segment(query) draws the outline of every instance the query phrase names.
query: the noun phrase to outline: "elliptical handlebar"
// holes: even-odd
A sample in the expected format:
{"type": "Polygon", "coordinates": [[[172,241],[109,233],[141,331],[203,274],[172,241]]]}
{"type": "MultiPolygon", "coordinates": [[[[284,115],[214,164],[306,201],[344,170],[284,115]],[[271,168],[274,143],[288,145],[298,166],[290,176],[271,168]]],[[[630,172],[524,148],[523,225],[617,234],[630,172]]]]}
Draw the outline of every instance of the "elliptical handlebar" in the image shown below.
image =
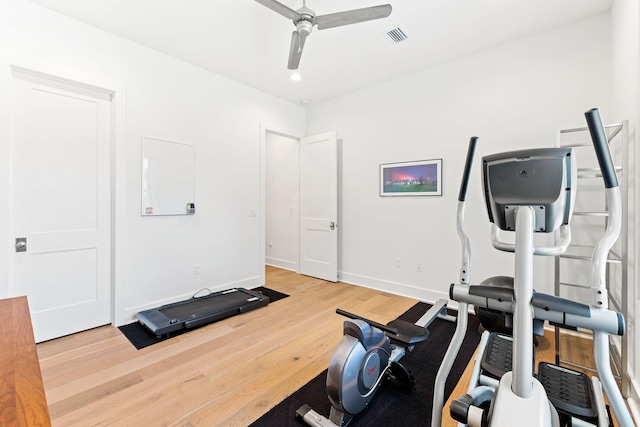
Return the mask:
{"type": "Polygon", "coordinates": [[[458,201],[464,202],[466,198],[467,190],[470,177],[473,160],[475,154],[478,137],[473,135],[470,140],[467,152],[463,175],[460,188],[459,194],[458,201]]]}
{"type": "MultiPolygon", "coordinates": [[[[534,255],[551,256],[555,256],[563,254],[569,246],[571,242],[571,231],[569,225],[562,225],[559,229],[559,239],[554,246],[534,246],[534,255]]],[[[494,248],[506,252],[515,252],[515,244],[509,243],[500,240],[500,228],[496,225],[492,223],[491,234],[492,244],[494,248]]]]}
{"type": "MultiPolygon", "coordinates": [[[[442,420],[442,412],[444,405],[444,398],[445,384],[464,339],[467,330],[468,320],[468,304],[462,301],[458,306],[458,315],[455,332],[451,340],[437,374],[434,384],[431,425],[436,427],[440,427],[442,420]]],[[[469,142],[463,175],[458,200],[456,228],[460,239],[462,248],[462,259],[460,271],[460,282],[465,289],[469,288],[470,262],[470,241],[463,227],[466,194],[478,140],[478,137],[472,136],[469,142]]]]}
{"type": "Polygon", "coordinates": [[[476,149],[479,137],[474,136],[470,138],[468,146],[466,159],[462,178],[460,188],[458,200],[457,219],[456,223],[457,231],[462,247],[462,257],[460,273],[460,282],[464,284],[469,284],[471,250],[470,245],[470,241],[463,227],[467,190],[476,149]]]}
{"type": "MultiPolygon", "coordinates": [[[[608,294],[606,286],[606,265],[608,254],[620,234],[622,219],[622,210],[620,190],[606,135],[598,109],[594,108],[585,113],[585,116],[605,185],[605,192],[609,213],[607,225],[605,233],[595,246],[592,258],[591,273],[593,301],[593,306],[599,311],[605,311],[608,307],[608,294]]],[[[594,330],[593,347],[596,369],[599,375],[602,386],[620,426],[630,427],[635,425],[622,396],[613,375],[610,364],[609,338],[607,333],[594,330]]],[[[620,320],[624,325],[624,319],[620,320]]]]}
{"type": "Polygon", "coordinates": [[[594,108],[584,113],[605,185],[605,193],[609,214],[605,233],[594,247],[591,269],[591,284],[593,299],[594,307],[608,308],[608,298],[606,274],[606,265],[609,252],[619,237],[622,223],[622,215],[621,196],[617,177],[604,127],[598,109],[594,108]]]}
{"type": "Polygon", "coordinates": [[[606,135],[599,111],[596,107],[584,113],[591,136],[606,188],[618,187],[618,182],[614,165],[612,160],[606,135]]]}

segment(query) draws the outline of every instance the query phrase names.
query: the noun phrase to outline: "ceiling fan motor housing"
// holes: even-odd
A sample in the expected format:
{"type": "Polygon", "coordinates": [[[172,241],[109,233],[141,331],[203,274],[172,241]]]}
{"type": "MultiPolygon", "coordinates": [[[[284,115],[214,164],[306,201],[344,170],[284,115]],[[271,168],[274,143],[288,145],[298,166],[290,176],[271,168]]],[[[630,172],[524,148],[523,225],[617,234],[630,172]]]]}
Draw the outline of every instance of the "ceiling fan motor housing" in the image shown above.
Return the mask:
{"type": "Polygon", "coordinates": [[[313,24],[309,21],[303,20],[304,21],[300,21],[296,24],[297,30],[302,36],[303,33],[306,37],[307,36],[311,33],[313,28],[313,24]]]}
{"type": "Polygon", "coordinates": [[[305,7],[303,7],[295,11],[300,14],[300,18],[294,21],[294,25],[295,25],[299,33],[303,33],[308,36],[312,32],[314,24],[315,14],[313,11],[305,7]]]}

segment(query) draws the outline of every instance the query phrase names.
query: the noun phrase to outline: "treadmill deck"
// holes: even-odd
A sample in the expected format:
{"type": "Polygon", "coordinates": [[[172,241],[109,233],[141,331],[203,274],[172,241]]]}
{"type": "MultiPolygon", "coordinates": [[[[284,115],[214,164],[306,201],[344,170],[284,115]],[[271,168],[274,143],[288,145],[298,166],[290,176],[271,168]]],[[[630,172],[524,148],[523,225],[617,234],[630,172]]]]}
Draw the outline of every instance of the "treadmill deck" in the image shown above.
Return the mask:
{"type": "Polygon", "coordinates": [[[156,308],[142,311],[136,314],[138,321],[158,337],[183,329],[191,329],[229,317],[269,305],[269,298],[261,293],[240,288],[234,288],[228,290],[216,292],[205,296],[169,304],[156,308]]]}

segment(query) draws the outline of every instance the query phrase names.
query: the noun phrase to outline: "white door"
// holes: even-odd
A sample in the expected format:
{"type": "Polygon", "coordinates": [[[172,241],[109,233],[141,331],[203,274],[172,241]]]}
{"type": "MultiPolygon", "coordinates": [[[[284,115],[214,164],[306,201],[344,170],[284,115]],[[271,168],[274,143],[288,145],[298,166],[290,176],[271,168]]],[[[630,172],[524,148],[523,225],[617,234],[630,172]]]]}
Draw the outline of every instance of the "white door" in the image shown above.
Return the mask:
{"type": "Polygon", "coordinates": [[[71,84],[61,80],[18,70],[12,70],[10,188],[10,230],[15,246],[10,267],[9,291],[12,296],[27,295],[34,329],[35,339],[39,342],[106,324],[111,323],[111,197],[110,193],[111,95],[80,85],[71,84]]]}
{"type": "Polygon", "coordinates": [[[337,282],[337,144],[335,131],[323,134],[301,138],[300,143],[300,273],[333,282],[337,282]]]}

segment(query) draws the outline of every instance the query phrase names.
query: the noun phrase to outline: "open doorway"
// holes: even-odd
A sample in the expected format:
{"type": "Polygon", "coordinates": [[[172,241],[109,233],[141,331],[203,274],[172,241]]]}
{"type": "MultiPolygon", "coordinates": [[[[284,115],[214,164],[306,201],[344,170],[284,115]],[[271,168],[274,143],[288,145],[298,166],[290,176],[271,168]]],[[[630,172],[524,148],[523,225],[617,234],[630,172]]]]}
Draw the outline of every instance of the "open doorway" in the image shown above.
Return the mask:
{"type": "Polygon", "coordinates": [[[299,245],[299,139],[294,137],[267,131],[265,135],[265,256],[265,264],[287,269],[298,272],[299,245]]]}
{"type": "MultiPolygon", "coordinates": [[[[337,140],[335,131],[311,136],[299,137],[262,124],[261,129],[261,262],[292,270],[298,273],[335,282],[337,278],[337,140]]],[[[265,269],[261,267],[261,282],[265,283],[265,269]]]]}

